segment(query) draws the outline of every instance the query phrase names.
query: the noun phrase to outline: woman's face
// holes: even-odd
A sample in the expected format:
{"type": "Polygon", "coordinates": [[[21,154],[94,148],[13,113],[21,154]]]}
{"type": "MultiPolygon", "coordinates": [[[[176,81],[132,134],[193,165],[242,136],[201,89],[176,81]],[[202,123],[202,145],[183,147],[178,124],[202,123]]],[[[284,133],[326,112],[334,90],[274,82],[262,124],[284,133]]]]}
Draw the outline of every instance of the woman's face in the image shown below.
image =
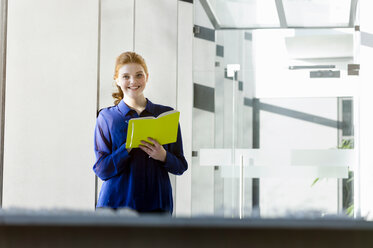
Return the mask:
{"type": "Polygon", "coordinates": [[[135,99],[143,95],[143,92],[145,88],[148,79],[148,75],[145,72],[143,68],[140,64],[133,63],[129,63],[122,66],[118,71],[118,76],[116,80],[117,85],[121,88],[124,94],[124,97],[129,97],[135,99]]]}

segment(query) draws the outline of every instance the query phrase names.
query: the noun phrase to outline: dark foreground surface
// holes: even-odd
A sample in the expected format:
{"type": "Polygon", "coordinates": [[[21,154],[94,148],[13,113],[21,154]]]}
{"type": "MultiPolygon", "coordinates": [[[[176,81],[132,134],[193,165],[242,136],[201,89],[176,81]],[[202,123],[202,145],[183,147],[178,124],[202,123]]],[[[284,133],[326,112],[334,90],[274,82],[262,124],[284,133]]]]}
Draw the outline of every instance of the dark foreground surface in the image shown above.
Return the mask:
{"type": "Polygon", "coordinates": [[[169,216],[138,216],[131,214],[106,213],[108,214],[59,212],[49,213],[37,212],[29,213],[0,211],[0,247],[128,247],[215,247],[253,247],[257,248],[266,247],[326,247],[331,248],[356,247],[360,248],[373,247],[373,223],[362,220],[336,219],[246,219],[202,218],[173,218],[169,216]]]}

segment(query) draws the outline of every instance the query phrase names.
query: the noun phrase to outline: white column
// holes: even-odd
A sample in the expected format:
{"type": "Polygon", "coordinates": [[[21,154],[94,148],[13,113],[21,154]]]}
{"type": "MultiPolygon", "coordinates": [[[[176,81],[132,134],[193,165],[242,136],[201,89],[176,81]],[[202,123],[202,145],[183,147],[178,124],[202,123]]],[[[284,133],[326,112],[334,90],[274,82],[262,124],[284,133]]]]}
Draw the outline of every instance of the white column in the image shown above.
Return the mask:
{"type": "Polygon", "coordinates": [[[184,155],[188,163],[188,170],[181,176],[176,178],[176,216],[191,216],[191,188],[192,158],[192,114],[193,102],[192,53],[193,31],[192,33],[193,23],[193,4],[181,1],[178,1],[178,26],[177,71],[177,108],[181,113],[180,119],[183,141],[184,155]]]}
{"type": "Polygon", "coordinates": [[[52,208],[93,209],[94,195],[94,173],[92,173],[93,157],[93,135],[96,115],[97,75],[97,43],[98,1],[86,0],[77,1],[39,0],[31,1],[30,0],[9,1],[8,16],[7,79],[5,111],[4,177],[3,208],[14,206],[25,208],[52,208]]]}

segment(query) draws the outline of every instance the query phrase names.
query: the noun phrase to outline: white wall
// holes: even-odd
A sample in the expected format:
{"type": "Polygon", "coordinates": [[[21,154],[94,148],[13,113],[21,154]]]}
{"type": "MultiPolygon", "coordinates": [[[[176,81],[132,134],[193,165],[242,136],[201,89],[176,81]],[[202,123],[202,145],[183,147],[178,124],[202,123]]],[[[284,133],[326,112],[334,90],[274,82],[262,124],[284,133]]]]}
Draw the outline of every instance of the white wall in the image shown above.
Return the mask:
{"type": "Polygon", "coordinates": [[[101,0],[101,24],[100,47],[100,95],[99,99],[100,109],[106,107],[113,105],[112,93],[118,89],[113,78],[114,74],[116,58],[123,52],[133,50],[134,44],[133,45],[134,27],[134,0],[127,1],[117,0],[101,0]]]}
{"type": "MultiPolygon", "coordinates": [[[[41,0],[30,2],[22,0],[9,2],[7,82],[4,173],[4,207],[15,206],[25,208],[53,208],[94,209],[95,187],[95,178],[92,168],[94,163],[93,142],[93,135],[96,118],[96,105],[101,108],[113,105],[112,93],[115,88],[113,77],[116,56],[125,51],[134,50],[144,57],[149,67],[150,77],[145,95],[155,103],[167,105],[178,109],[182,112],[180,121],[184,140],[184,152],[190,166],[191,162],[191,117],[193,95],[191,52],[193,4],[170,0],[157,1],[145,0],[121,1],[115,0],[101,0],[101,22],[99,27],[99,1],[84,0],[78,1],[41,0]],[[97,81],[101,82],[97,99],[97,81]]],[[[174,191],[177,182],[176,214],[185,215],[190,214],[190,171],[173,181],[174,191]]]]}
{"type": "Polygon", "coordinates": [[[176,88],[177,82],[177,15],[178,11],[177,6],[178,1],[162,0],[157,1],[149,0],[136,0],[135,9],[135,45],[134,43],[135,51],[144,57],[149,65],[149,81],[144,94],[153,102],[170,106],[176,108],[177,92],[176,88]]]}
{"type": "Polygon", "coordinates": [[[5,107],[4,175],[3,208],[15,206],[25,208],[54,208],[93,209],[94,195],[94,175],[92,171],[94,160],[92,136],[93,136],[96,112],[97,52],[97,39],[98,1],[84,0],[78,1],[70,0],[62,1],[54,0],[50,1],[38,0],[34,1],[18,0],[8,2],[8,33],[6,99],[5,107]]]}

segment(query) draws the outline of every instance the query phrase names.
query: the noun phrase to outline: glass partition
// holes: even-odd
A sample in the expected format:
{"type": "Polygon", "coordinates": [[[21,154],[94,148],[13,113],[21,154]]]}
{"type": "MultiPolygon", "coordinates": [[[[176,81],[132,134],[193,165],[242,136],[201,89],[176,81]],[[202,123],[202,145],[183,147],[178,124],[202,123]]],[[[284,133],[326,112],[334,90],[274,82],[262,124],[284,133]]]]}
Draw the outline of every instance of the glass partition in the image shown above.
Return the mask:
{"type": "Polygon", "coordinates": [[[353,30],[325,30],[259,30],[253,31],[227,30],[215,31],[215,43],[202,41],[195,39],[195,54],[201,49],[214,49],[215,53],[210,58],[205,56],[204,60],[214,65],[213,71],[209,71],[207,67],[194,70],[195,93],[193,115],[193,149],[195,153],[192,166],[192,216],[208,215],[234,218],[261,217],[265,218],[282,217],[302,217],[353,216],[359,201],[358,196],[354,197],[354,185],[357,181],[358,161],[355,132],[358,124],[358,95],[357,91],[358,77],[348,76],[347,64],[356,63],[353,30]],[[331,39],[338,39],[345,47],[327,47],[331,39]],[[307,48],[317,52],[308,54],[300,52],[307,48]],[[205,108],[209,104],[213,104],[213,108],[205,108]],[[309,41],[316,41],[313,47],[309,41]]]}

